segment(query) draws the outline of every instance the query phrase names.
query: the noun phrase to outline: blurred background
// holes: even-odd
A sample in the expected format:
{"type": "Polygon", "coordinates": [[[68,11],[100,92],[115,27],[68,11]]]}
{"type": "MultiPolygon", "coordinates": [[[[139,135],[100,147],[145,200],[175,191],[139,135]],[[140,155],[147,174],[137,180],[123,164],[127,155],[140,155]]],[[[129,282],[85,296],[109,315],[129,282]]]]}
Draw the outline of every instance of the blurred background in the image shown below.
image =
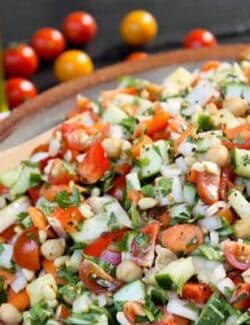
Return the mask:
{"type": "MultiPolygon", "coordinates": [[[[137,51],[142,51],[149,54],[182,47],[184,38],[192,29],[201,28],[207,29],[213,33],[217,39],[218,43],[230,43],[248,42],[250,38],[250,0],[244,0],[118,0],[5,0],[1,0],[1,28],[4,48],[20,42],[30,43],[31,36],[39,29],[43,27],[51,27],[61,30],[62,22],[69,13],[80,10],[90,13],[94,18],[98,26],[96,36],[87,44],[76,46],[67,41],[67,48],[77,48],[86,52],[92,60],[96,68],[125,60],[130,53],[137,51]],[[158,33],[148,44],[141,46],[132,46],[122,40],[120,32],[120,25],[122,20],[127,13],[136,9],[144,9],[153,15],[158,25],[158,33]]],[[[56,84],[57,80],[52,70],[53,62],[41,60],[37,72],[28,78],[35,84],[39,92],[56,84]]]]}

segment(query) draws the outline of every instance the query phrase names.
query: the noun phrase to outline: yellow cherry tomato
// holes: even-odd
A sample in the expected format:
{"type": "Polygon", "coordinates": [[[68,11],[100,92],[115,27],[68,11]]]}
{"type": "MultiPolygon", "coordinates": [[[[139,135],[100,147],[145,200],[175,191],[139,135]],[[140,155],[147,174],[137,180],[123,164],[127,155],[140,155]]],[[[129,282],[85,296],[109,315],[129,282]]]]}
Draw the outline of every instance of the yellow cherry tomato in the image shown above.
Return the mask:
{"type": "Polygon", "coordinates": [[[86,75],[88,75],[92,72],[94,68],[93,63],[89,56],[84,52],[79,50],[68,50],[61,54],[56,60],[54,66],[54,72],[57,79],[62,82],[65,81],[70,80],[74,78],[86,75]]]}
{"type": "Polygon", "coordinates": [[[120,28],[121,33],[123,40],[127,43],[131,45],[144,45],[151,41],[157,34],[158,28],[157,22],[153,15],[146,11],[142,10],[135,10],[128,13],[123,19],[120,28]]]}

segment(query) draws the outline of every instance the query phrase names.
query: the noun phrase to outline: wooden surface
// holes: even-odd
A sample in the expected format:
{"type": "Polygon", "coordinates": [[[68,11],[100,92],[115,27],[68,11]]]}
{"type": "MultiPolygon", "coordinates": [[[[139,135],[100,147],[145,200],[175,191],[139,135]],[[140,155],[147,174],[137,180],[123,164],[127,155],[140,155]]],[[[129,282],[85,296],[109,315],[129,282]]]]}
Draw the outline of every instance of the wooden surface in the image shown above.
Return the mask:
{"type": "MultiPolygon", "coordinates": [[[[55,105],[59,102],[65,100],[69,96],[76,94],[81,90],[104,82],[116,78],[121,75],[150,70],[161,67],[176,64],[199,61],[211,59],[233,59],[238,57],[241,51],[249,47],[247,45],[238,44],[238,45],[221,46],[210,49],[188,50],[181,50],[158,54],[151,57],[132,66],[130,63],[123,63],[111,66],[97,71],[88,78],[84,77],[74,80],[51,89],[39,96],[33,100],[28,102],[21,108],[12,114],[4,123],[0,124],[0,138],[3,138],[7,133],[11,131],[12,127],[30,114],[35,114],[36,111],[42,108],[47,109],[49,115],[49,110],[52,105],[55,105]]],[[[47,142],[51,132],[47,132],[43,135],[42,135],[16,147],[0,152],[0,171],[13,167],[21,160],[27,159],[34,147],[42,143],[47,142]]]]}

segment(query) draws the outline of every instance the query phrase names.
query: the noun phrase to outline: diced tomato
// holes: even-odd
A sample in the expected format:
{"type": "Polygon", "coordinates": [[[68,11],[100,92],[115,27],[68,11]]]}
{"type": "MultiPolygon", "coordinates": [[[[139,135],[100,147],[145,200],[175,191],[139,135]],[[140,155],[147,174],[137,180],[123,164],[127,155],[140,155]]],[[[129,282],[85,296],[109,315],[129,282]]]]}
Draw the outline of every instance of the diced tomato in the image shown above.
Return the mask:
{"type": "Polygon", "coordinates": [[[239,273],[240,271],[233,270],[233,271],[228,272],[227,275],[236,285],[242,282],[243,282],[243,277],[242,279],[241,273],[239,273]]]}
{"type": "Polygon", "coordinates": [[[59,192],[66,191],[67,193],[71,193],[71,189],[70,189],[69,185],[54,185],[44,184],[41,189],[40,194],[40,195],[45,197],[47,200],[52,202],[54,201],[56,197],[59,192]]]}
{"type": "Polygon", "coordinates": [[[207,203],[208,204],[212,204],[218,201],[219,199],[220,176],[210,173],[205,172],[201,172],[194,170],[192,170],[188,177],[188,181],[189,181],[196,184],[197,186],[198,193],[203,202],[207,203]]]}
{"type": "Polygon", "coordinates": [[[229,149],[239,148],[240,149],[245,149],[250,150],[250,139],[244,139],[244,142],[243,143],[239,143],[233,142],[227,140],[223,140],[222,143],[229,149]]]}
{"type": "Polygon", "coordinates": [[[15,226],[14,224],[13,226],[11,226],[1,233],[0,236],[2,238],[7,242],[8,241],[15,235],[15,230],[14,232],[15,226]]]}
{"type": "Polygon", "coordinates": [[[244,124],[242,124],[236,127],[228,129],[224,129],[224,132],[226,136],[230,139],[234,139],[238,137],[245,138],[250,138],[250,124],[248,123],[244,124]]]}
{"type": "Polygon", "coordinates": [[[84,253],[87,255],[95,257],[100,257],[103,251],[108,248],[108,247],[112,242],[121,240],[126,232],[129,230],[127,229],[121,229],[119,230],[107,233],[105,233],[100,237],[93,242],[84,249],[84,253]]]}
{"type": "Polygon", "coordinates": [[[223,246],[224,254],[229,264],[236,269],[243,271],[249,268],[250,266],[250,245],[241,243],[234,241],[227,240],[224,244],[223,246]]]}
{"type": "Polygon", "coordinates": [[[30,227],[23,232],[19,236],[16,241],[14,245],[14,251],[13,253],[15,262],[21,267],[24,268],[34,271],[36,271],[40,269],[40,251],[38,234],[38,230],[34,227],[30,227]]]}
{"type": "Polygon", "coordinates": [[[71,233],[76,232],[78,229],[80,224],[84,221],[84,217],[76,206],[72,206],[65,209],[59,207],[54,210],[52,214],[52,218],[53,217],[60,221],[61,224],[66,232],[71,233]]]}
{"type": "Polygon", "coordinates": [[[220,199],[224,201],[227,201],[227,193],[230,188],[235,176],[231,165],[230,165],[222,168],[220,183],[219,192],[220,199]]]}
{"type": "Polygon", "coordinates": [[[38,200],[40,196],[41,187],[39,186],[35,186],[37,187],[33,187],[27,190],[28,194],[32,201],[32,203],[36,204],[36,203],[38,200]]]}
{"type": "Polygon", "coordinates": [[[189,282],[185,284],[182,291],[182,297],[185,299],[191,300],[198,304],[205,304],[209,299],[212,294],[212,291],[208,284],[200,283],[195,283],[189,282]]]}
{"type": "Polygon", "coordinates": [[[116,176],[112,182],[111,189],[109,190],[109,194],[110,194],[116,198],[120,201],[122,200],[124,190],[126,189],[126,181],[125,176],[116,176]]]}
{"type": "Polygon", "coordinates": [[[170,136],[170,133],[168,129],[164,129],[164,130],[157,132],[156,132],[151,135],[151,139],[154,141],[161,140],[168,140],[170,136]]]}
{"type": "Polygon", "coordinates": [[[57,308],[57,310],[56,315],[58,320],[64,320],[68,318],[70,314],[70,311],[68,307],[64,304],[60,304],[57,308]]]}
{"type": "Polygon", "coordinates": [[[116,164],[114,167],[114,170],[117,174],[122,175],[126,175],[131,169],[131,165],[128,163],[124,163],[120,164],[116,164]]]}
{"type": "Polygon", "coordinates": [[[80,164],[78,170],[79,174],[83,181],[89,184],[92,184],[96,182],[101,179],[104,175],[106,171],[108,171],[111,165],[110,161],[107,157],[104,149],[100,142],[96,142],[86,151],[86,155],[84,159],[80,164]]]}
{"type": "Polygon", "coordinates": [[[137,264],[144,267],[151,267],[154,260],[154,254],[156,241],[159,233],[160,228],[160,224],[159,221],[154,221],[151,223],[146,225],[141,228],[139,233],[133,240],[131,244],[131,256],[133,261],[137,264]],[[142,237],[141,239],[140,241],[140,237],[142,237]]]}
{"type": "Polygon", "coordinates": [[[186,254],[194,251],[202,244],[204,240],[204,236],[202,231],[200,227],[196,225],[186,224],[179,224],[168,228],[162,232],[161,237],[161,241],[163,246],[169,249],[173,252],[177,254],[181,252],[186,254]]]}
{"type": "Polygon", "coordinates": [[[233,306],[238,309],[245,311],[250,307],[250,284],[248,283],[239,283],[236,287],[232,298],[233,306]]]}
{"type": "Polygon", "coordinates": [[[119,281],[115,279],[102,269],[101,267],[94,263],[86,259],[84,259],[81,264],[80,266],[79,273],[80,278],[86,288],[92,292],[97,293],[95,294],[107,293],[107,292],[111,293],[116,291],[121,287],[122,283],[119,281]]]}
{"type": "Polygon", "coordinates": [[[9,189],[2,184],[0,184],[0,195],[4,195],[4,194],[8,193],[9,189]]]}
{"type": "Polygon", "coordinates": [[[8,290],[8,303],[12,304],[14,306],[20,311],[22,312],[29,308],[30,304],[30,298],[25,288],[17,293],[11,288],[8,290]]]}
{"type": "Polygon", "coordinates": [[[76,175],[67,168],[66,167],[62,159],[57,158],[53,160],[52,163],[48,176],[48,182],[53,185],[55,185],[68,184],[70,181],[75,180],[76,176],[76,175]]]}
{"type": "Polygon", "coordinates": [[[169,113],[168,113],[161,109],[157,109],[159,110],[156,110],[155,115],[150,118],[150,119],[143,121],[138,125],[136,130],[135,135],[137,137],[141,136],[145,131],[148,136],[152,136],[155,133],[161,131],[167,127],[168,123],[168,121],[170,117],[169,113]]]}

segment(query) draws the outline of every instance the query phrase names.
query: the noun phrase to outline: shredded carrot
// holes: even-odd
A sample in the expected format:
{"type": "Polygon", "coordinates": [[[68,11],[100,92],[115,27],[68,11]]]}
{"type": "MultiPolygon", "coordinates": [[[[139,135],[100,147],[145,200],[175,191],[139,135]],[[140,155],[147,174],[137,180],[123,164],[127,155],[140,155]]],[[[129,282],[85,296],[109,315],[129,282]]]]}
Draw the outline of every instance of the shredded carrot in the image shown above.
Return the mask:
{"type": "Polygon", "coordinates": [[[210,60],[212,61],[208,61],[202,66],[201,71],[206,72],[210,70],[213,70],[218,68],[220,64],[220,62],[215,60],[210,60]]]}
{"type": "Polygon", "coordinates": [[[185,141],[190,135],[192,135],[195,130],[195,127],[192,125],[190,125],[186,130],[185,132],[180,135],[181,136],[177,138],[174,142],[174,148],[175,154],[178,154],[178,149],[181,143],[185,141]]]}
{"type": "Polygon", "coordinates": [[[47,228],[48,224],[48,223],[45,216],[42,212],[42,211],[35,207],[31,207],[33,206],[29,207],[28,212],[34,226],[40,230],[45,230],[47,228]]]}
{"type": "Polygon", "coordinates": [[[13,282],[15,278],[15,274],[6,270],[2,268],[0,268],[0,278],[3,278],[6,285],[8,285],[12,282],[13,282]]]}
{"type": "Polygon", "coordinates": [[[43,259],[42,262],[42,266],[45,272],[51,274],[54,278],[57,283],[58,284],[62,285],[65,284],[65,281],[59,277],[57,275],[57,270],[55,266],[53,261],[50,261],[46,259],[43,259]]]}
{"type": "Polygon", "coordinates": [[[139,200],[143,197],[142,193],[136,190],[132,189],[130,189],[129,191],[128,189],[127,195],[129,200],[136,206],[137,206],[139,200]]]}
{"type": "Polygon", "coordinates": [[[30,301],[29,296],[27,293],[26,289],[23,290],[17,293],[16,293],[10,288],[8,291],[8,303],[12,304],[14,306],[20,311],[25,311],[30,305],[30,301]]]}
{"type": "Polygon", "coordinates": [[[236,219],[236,217],[233,211],[231,210],[233,209],[228,208],[224,208],[222,209],[218,212],[218,216],[225,218],[227,220],[229,224],[232,224],[236,219]]]}
{"type": "Polygon", "coordinates": [[[140,154],[141,149],[146,145],[152,143],[152,140],[146,135],[144,135],[140,141],[136,143],[133,147],[131,151],[132,157],[135,158],[139,156],[140,154]]]}

